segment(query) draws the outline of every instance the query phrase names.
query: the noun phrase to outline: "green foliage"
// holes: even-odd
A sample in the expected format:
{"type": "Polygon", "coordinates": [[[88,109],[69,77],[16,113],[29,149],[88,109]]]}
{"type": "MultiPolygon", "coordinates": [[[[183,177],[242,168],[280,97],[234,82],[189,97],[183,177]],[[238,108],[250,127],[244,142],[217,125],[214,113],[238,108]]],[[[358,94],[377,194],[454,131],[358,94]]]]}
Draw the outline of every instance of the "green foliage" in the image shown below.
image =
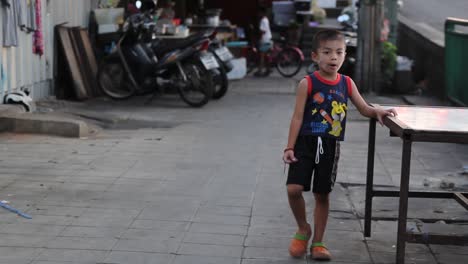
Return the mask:
{"type": "Polygon", "coordinates": [[[386,86],[390,86],[396,69],[397,57],[397,48],[395,45],[388,41],[383,41],[385,42],[382,42],[381,65],[382,76],[383,82],[386,86]]]}
{"type": "Polygon", "coordinates": [[[288,24],[289,28],[291,28],[296,29],[300,27],[300,25],[296,20],[292,20],[289,22],[289,26],[288,24]]]}

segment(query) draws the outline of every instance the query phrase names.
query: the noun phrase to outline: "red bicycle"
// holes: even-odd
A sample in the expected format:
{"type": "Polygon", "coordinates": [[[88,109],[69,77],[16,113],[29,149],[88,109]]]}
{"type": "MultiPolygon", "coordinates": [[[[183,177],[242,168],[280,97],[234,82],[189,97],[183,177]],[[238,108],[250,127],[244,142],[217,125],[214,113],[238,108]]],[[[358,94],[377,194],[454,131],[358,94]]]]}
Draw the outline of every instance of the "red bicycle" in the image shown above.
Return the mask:
{"type": "MultiPolygon", "coordinates": [[[[287,77],[292,77],[296,75],[300,70],[304,61],[304,56],[302,52],[298,47],[287,42],[285,38],[281,37],[280,39],[275,39],[271,50],[267,53],[265,58],[265,62],[270,64],[271,67],[275,67],[282,76],[287,77]]],[[[244,54],[247,60],[247,73],[253,72],[252,71],[259,66],[257,66],[260,60],[260,53],[256,47],[251,44],[246,50],[244,54]]]]}

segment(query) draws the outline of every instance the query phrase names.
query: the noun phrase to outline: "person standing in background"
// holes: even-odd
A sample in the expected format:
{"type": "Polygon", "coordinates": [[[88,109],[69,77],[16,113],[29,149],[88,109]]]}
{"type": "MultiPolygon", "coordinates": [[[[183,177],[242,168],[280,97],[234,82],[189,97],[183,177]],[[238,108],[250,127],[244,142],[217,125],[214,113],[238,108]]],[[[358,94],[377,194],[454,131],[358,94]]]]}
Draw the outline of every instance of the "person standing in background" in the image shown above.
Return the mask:
{"type": "Polygon", "coordinates": [[[266,14],[266,8],[262,7],[259,10],[259,15],[260,19],[259,28],[260,39],[258,47],[260,54],[260,61],[258,67],[258,71],[254,75],[259,77],[263,77],[267,76],[271,73],[270,64],[266,60],[266,55],[271,49],[273,45],[272,40],[272,35],[269,20],[266,14]],[[264,72],[262,70],[265,68],[264,72]]]}

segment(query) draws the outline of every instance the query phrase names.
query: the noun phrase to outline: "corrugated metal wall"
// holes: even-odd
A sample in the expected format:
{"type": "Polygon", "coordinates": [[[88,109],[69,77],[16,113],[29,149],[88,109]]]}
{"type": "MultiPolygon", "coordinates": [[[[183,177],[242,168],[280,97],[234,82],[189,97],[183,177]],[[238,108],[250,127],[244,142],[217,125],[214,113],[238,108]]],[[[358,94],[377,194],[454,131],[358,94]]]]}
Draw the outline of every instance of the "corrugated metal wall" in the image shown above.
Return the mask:
{"type": "MultiPolygon", "coordinates": [[[[54,58],[54,26],[58,24],[67,23],[67,26],[80,26],[87,27],[89,14],[95,1],[91,0],[40,0],[42,9],[42,28],[44,36],[44,56],[33,55],[32,48],[33,35],[24,33],[17,28],[18,32],[18,47],[3,48],[3,32],[0,33],[0,103],[7,92],[25,88],[31,90],[33,99],[40,99],[54,94],[52,85],[54,58]]],[[[26,11],[26,6],[27,0],[17,0],[21,2],[24,14],[26,11]]],[[[2,21],[2,12],[0,12],[0,31],[3,29],[2,21]]],[[[25,14],[22,19],[25,20],[25,14]]]]}

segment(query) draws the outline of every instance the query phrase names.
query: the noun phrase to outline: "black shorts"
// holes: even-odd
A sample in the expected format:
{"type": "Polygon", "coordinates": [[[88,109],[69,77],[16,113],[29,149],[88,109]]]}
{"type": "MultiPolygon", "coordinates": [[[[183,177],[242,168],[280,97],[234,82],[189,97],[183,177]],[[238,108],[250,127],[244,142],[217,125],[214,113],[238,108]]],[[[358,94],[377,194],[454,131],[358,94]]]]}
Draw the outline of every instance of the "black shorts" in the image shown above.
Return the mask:
{"type": "Polygon", "coordinates": [[[304,186],[304,191],[311,191],[311,186],[312,176],[313,174],[313,193],[330,193],[333,188],[336,178],[337,168],[340,152],[340,143],[336,139],[321,137],[323,153],[317,155],[317,149],[319,138],[315,136],[298,136],[294,149],[294,153],[298,161],[289,165],[287,184],[296,184],[304,186]]]}

